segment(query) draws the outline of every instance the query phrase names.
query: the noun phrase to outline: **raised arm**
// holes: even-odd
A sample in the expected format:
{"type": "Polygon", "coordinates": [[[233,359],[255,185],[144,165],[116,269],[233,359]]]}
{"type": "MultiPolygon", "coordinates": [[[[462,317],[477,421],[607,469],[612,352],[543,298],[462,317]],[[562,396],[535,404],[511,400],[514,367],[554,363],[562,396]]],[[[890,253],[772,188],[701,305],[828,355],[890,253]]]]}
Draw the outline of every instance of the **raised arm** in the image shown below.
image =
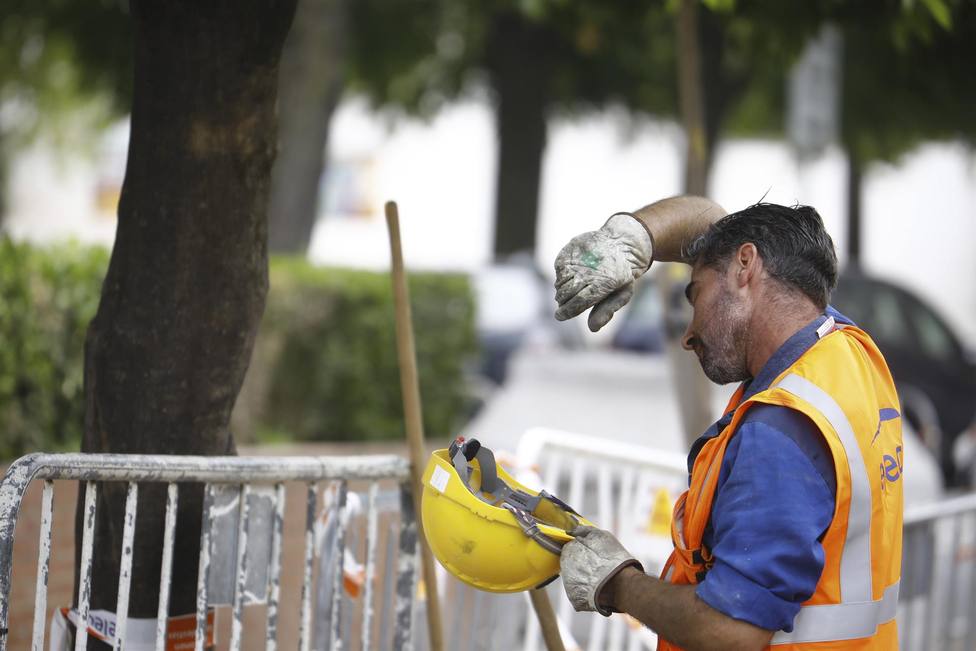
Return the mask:
{"type": "Polygon", "coordinates": [[[688,195],[667,198],[648,205],[640,209],[633,214],[644,226],[652,237],[653,260],[664,262],[687,262],[683,256],[684,251],[689,243],[706,231],[709,226],[726,215],[724,209],[716,203],[706,198],[688,195]]]}
{"type": "Polygon", "coordinates": [[[634,280],[647,271],[653,261],[684,261],[683,253],[689,243],[726,213],[719,205],[707,199],[693,196],[678,196],[655,202],[632,213],[616,213],[599,229],[576,236],[561,250],[555,261],[557,309],[554,316],[558,320],[569,319],[594,306],[587,321],[590,328],[594,333],[608,323],[613,314],[630,300],[634,291],[634,280]]]}

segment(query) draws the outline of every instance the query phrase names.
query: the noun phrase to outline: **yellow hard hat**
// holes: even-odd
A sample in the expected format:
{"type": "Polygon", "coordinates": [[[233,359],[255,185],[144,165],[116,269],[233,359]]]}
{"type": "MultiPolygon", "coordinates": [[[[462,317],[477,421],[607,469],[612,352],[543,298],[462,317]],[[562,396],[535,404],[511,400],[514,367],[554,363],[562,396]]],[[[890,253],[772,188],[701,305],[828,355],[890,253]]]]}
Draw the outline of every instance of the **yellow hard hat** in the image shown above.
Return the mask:
{"type": "Polygon", "coordinates": [[[460,437],[449,448],[434,451],[423,474],[422,521],[425,535],[435,557],[450,573],[471,586],[490,592],[515,592],[543,586],[559,574],[559,555],[563,544],[572,539],[568,532],[578,525],[593,525],[565,503],[544,491],[534,491],[519,483],[495,462],[493,453],[474,439],[466,441],[460,437]]]}

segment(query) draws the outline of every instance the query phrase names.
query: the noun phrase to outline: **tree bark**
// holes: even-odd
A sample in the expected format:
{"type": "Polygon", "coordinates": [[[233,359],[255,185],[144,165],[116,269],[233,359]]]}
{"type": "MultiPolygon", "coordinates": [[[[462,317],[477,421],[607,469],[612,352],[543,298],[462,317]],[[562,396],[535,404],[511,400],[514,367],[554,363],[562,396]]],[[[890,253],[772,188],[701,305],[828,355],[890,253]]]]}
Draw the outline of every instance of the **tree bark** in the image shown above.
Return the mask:
{"type": "Polygon", "coordinates": [[[862,163],[852,148],[849,148],[848,153],[847,215],[847,244],[848,264],[855,267],[861,264],[862,206],[862,163]]]}
{"type": "Polygon", "coordinates": [[[496,130],[499,146],[496,193],[494,255],[497,260],[520,251],[535,252],[536,233],[542,161],[547,135],[546,115],[552,71],[552,39],[545,28],[509,12],[500,16],[494,23],[488,48],[488,69],[497,98],[496,130]]]}
{"type": "MultiPolygon", "coordinates": [[[[710,162],[706,124],[705,91],[702,78],[698,0],[682,0],[677,15],[677,51],[680,113],[686,136],[684,187],[687,194],[706,196],[710,162]]],[[[686,443],[690,446],[694,441],[712,423],[710,404],[711,386],[695,356],[682,349],[680,339],[691,314],[681,294],[688,273],[684,270],[684,277],[663,273],[658,275],[664,302],[668,356],[671,364],[686,443]]]]}
{"type": "Polygon", "coordinates": [[[699,39],[699,31],[698,0],[681,0],[678,11],[677,25],[679,100],[681,118],[687,139],[686,148],[684,183],[686,193],[703,196],[707,193],[708,156],[705,113],[705,90],[702,83],[701,50],[699,39]]]}
{"type": "MultiPolygon", "coordinates": [[[[120,200],[117,236],[97,313],[88,329],[85,353],[86,416],[83,452],[223,455],[235,453],[228,421],[248,363],[267,293],[267,204],[276,137],[275,109],[278,60],[296,0],[143,0],[130,2],[134,28],[134,91],[127,168],[120,200]]],[[[156,617],[166,486],[147,483],[140,488],[130,606],[131,617],[156,617]]],[[[94,556],[92,607],[115,611],[125,485],[107,483],[100,486],[94,556]]],[[[174,558],[170,613],[181,614],[194,611],[202,497],[200,485],[181,488],[174,558]]],[[[75,529],[80,531],[81,500],[75,529]]]]}
{"type": "Polygon", "coordinates": [[[299,0],[294,25],[285,43],[280,66],[279,153],[273,169],[269,213],[269,248],[271,252],[304,254],[307,250],[316,220],[320,199],[320,181],[325,168],[329,124],[342,92],[346,54],[349,0],[299,0]]]}

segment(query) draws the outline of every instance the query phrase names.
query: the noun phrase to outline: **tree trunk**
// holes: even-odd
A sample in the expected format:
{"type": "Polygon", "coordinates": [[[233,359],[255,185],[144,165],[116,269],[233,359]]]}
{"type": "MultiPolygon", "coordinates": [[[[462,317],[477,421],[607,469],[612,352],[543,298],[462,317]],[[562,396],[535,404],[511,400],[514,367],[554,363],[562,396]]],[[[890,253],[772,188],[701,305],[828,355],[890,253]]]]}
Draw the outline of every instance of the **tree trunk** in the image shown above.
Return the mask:
{"type": "Polygon", "coordinates": [[[269,248],[271,252],[304,254],[307,250],[316,220],[320,198],[320,182],[325,165],[329,124],[342,92],[349,5],[347,0],[299,0],[294,25],[285,43],[281,60],[279,90],[279,153],[273,169],[269,210],[269,248]]]}
{"type": "Polygon", "coordinates": [[[848,229],[847,235],[848,239],[847,243],[848,265],[855,267],[861,265],[862,203],[862,176],[863,168],[862,163],[851,147],[848,154],[847,215],[848,229]]]}
{"type": "Polygon", "coordinates": [[[493,87],[497,95],[496,131],[499,144],[496,194],[494,256],[499,259],[516,252],[535,250],[537,218],[542,162],[546,141],[546,113],[552,69],[550,42],[552,38],[545,28],[514,14],[504,14],[494,23],[488,47],[488,67],[493,87]]]}
{"type": "Polygon", "coordinates": [[[686,193],[704,196],[707,190],[708,155],[707,146],[705,112],[705,90],[702,83],[701,56],[701,49],[699,41],[699,31],[698,0],[681,0],[677,15],[678,71],[680,113],[687,140],[686,147],[684,184],[686,193]]]}
{"type": "MultiPolygon", "coordinates": [[[[698,0],[682,0],[678,10],[677,20],[678,70],[680,112],[686,136],[686,148],[684,184],[686,193],[704,196],[707,190],[709,158],[706,124],[705,93],[702,81],[700,35],[698,13],[698,0]]],[[[680,338],[692,314],[681,295],[686,279],[663,273],[658,275],[664,300],[668,355],[674,375],[676,391],[686,442],[690,445],[713,421],[710,406],[711,386],[695,356],[681,347],[680,338]]]]}
{"type": "MultiPolygon", "coordinates": [[[[294,0],[210,0],[144,0],[131,2],[135,37],[133,106],[127,168],[120,201],[117,235],[97,314],[89,326],[85,352],[86,417],[83,452],[223,455],[235,453],[228,420],[246,370],[267,292],[267,205],[276,134],[277,59],[294,11],[294,0]]],[[[156,617],[166,486],[147,483],[140,488],[130,607],[131,617],[156,617]]],[[[92,607],[115,611],[125,485],[106,483],[100,487],[94,554],[92,607]]],[[[202,497],[200,486],[181,489],[174,558],[170,612],[180,614],[194,611],[202,497]]],[[[75,524],[80,533],[81,500],[75,524]]]]}

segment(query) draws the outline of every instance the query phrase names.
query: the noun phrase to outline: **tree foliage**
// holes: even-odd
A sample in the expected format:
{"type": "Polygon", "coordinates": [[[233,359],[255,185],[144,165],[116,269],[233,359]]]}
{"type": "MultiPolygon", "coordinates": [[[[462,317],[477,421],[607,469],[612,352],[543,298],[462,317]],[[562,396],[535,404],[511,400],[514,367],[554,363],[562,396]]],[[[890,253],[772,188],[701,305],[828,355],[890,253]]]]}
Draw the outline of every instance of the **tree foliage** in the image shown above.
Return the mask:
{"type": "Polygon", "coordinates": [[[0,128],[4,136],[21,138],[35,135],[40,128],[56,126],[81,105],[97,99],[104,116],[117,115],[127,110],[132,87],[131,28],[127,3],[120,0],[94,0],[87,2],[65,2],[58,0],[2,0],[0,31],[0,99],[6,114],[0,128]]]}
{"type": "Polygon", "coordinates": [[[793,3],[739,0],[727,0],[722,8],[711,19],[718,18],[725,42],[720,66],[706,72],[706,88],[741,88],[740,101],[732,106],[723,131],[731,135],[782,134],[785,109],[785,85],[793,63],[806,43],[825,24],[837,25],[843,36],[841,81],[840,136],[843,147],[862,161],[891,160],[925,140],[957,138],[972,142],[976,128],[976,86],[972,82],[972,61],[976,59],[976,4],[970,0],[874,0],[867,2],[833,0],[793,3]]]}
{"type": "Polygon", "coordinates": [[[835,15],[844,32],[844,55],[841,130],[844,147],[861,161],[892,160],[926,140],[960,139],[971,144],[976,138],[976,88],[973,65],[976,60],[976,4],[969,0],[929,0],[909,3],[889,1],[880,3],[886,11],[871,12],[867,6],[851,2],[835,15]]]}

